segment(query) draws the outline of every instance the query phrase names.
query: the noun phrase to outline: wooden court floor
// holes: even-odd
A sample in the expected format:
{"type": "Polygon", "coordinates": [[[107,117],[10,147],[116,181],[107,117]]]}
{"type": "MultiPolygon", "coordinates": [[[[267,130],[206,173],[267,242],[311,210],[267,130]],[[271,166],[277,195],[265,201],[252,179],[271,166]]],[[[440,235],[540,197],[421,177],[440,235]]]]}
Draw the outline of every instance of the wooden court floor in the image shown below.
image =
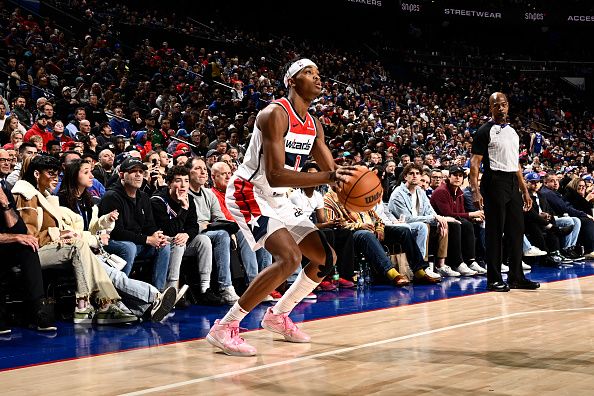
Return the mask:
{"type": "Polygon", "coordinates": [[[8,371],[0,374],[0,394],[19,395],[69,395],[159,394],[164,395],[465,395],[594,395],[594,276],[543,284],[539,291],[513,291],[509,293],[488,293],[307,322],[300,326],[312,335],[312,344],[291,344],[264,330],[243,333],[245,337],[259,349],[259,355],[252,358],[229,357],[215,352],[204,340],[194,341],[8,371]]]}

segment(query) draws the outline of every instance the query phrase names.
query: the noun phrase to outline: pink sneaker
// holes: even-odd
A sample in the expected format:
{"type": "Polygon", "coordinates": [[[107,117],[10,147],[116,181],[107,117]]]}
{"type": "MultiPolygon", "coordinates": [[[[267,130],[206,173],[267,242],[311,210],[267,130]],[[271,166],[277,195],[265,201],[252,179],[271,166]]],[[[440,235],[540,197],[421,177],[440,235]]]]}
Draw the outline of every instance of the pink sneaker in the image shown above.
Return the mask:
{"type": "Polygon", "coordinates": [[[282,334],[287,341],[297,343],[306,343],[310,342],[311,337],[302,331],[292,322],[287,313],[276,315],[272,312],[272,307],[269,307],[266,312],[262,320],[261,325],[263,328],[275,333],[282,334]]]}
{"type": "Polygon", "coordinates": [[[233,356],[254,356],[257,352],[256,348],[248,344],[243,338],[239,336],[239,321],[221,324],[219,319],[217,319],[205,339],[212,345],[221,349],[225,354],[233,356]]]}

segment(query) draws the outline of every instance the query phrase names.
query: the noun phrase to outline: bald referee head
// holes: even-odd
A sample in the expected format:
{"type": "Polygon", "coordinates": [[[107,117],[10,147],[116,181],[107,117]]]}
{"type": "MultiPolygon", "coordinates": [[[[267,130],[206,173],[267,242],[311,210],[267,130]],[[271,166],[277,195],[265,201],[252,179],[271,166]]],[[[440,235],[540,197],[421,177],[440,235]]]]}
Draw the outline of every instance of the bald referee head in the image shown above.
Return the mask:
{"type": "Polygon", "coordinates": [[[507,120],[509,107],[506,95],[500,92],[494,92],[489,98],[489,104],[490,110],[492,117],[496,123],[501,124],[505,123],[507,120]]]}

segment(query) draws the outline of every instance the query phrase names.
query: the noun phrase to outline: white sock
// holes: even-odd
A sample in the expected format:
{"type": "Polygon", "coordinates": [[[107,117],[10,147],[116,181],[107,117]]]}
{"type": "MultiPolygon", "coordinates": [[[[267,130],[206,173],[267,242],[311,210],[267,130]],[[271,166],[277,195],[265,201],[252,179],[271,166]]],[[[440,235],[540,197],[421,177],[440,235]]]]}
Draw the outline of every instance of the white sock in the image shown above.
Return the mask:
{"type": "Polygon", "coordinates": [[[179,282],[178,280],[172,281],[174,280],[169,280],[166,282],[165,289],[163,291],[168,288],[170,287],[174,287],[177,291],[179,289],[178,284],[179,286],[179,282]]]}
{"type": "Polygon", "coordinates": [[[245,310],[240,306],[238,302],[235,302],[235,303],[225,316],[221,319],[219,323],[229,323],[233,321],[241,321],[249,312],[245,310]]]}
{"type": "Polygon", "coordinates": [[[201,278],[200,283],[200,289],[202,294],[204,294],[210,286],[210,279],[206,280],[202,280],[201,278]]]}
{"type": "Polygon", "coordinates": [[[316,282],[308,278],[303,270],[301,270],[296,280],[272,309],[273,313],[276,315],[283,313],[291,312],[298,303],[318,286],[319,282],[316,282]]]}

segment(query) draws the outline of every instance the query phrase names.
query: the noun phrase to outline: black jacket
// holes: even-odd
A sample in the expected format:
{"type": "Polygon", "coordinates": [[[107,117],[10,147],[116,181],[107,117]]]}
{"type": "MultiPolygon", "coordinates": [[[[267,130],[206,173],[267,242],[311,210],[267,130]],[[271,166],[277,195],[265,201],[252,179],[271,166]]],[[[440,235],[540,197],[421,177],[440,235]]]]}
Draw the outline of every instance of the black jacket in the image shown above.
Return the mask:
{"type": "Polygon", "coordinates": [[[188,210],[183,209],[180,204],[170,198],[168,188],[163,188],[155,193],[151,198],[151,203],[155,222],[160,225],[161,229],[165,235],[173,237],[179,233],[186,233],[190,236],[188,241],[192,241],[199,232],[199,229],[194,201],[190,196],[189,201],[189,206],[188,210]]]}
{"type": "Polygon", "coordinates": [[[526,222],[533,222],[544,228],[550,223],[554,224],[554,220],[548,221],[543,218],[539,215],[539,210],[546,213],[550,214],[552,216],[554,213],[552,209],[549,205],[546,199],[539,193],[537,193],[540,206],[538,205],[536,200],[534,194],[530,194],[532,201],[532,206],[529,211],[524,213],[524,217],[526,222]]]}
{"type": "Polygon", "coordinates": [[[16,214],[17,218],[17,222],[11,227],[7,227],[7,224],[5,219],[4,212],[0,213],[0,233],[13,234],[27,234],[27,230],[26,226],[24,222],[18,213],[15,208],[15,203],[14,198],[11,192],[5,187],[1,187],[9,202],[9,205],[16,214]]]}
{"type": "Polygon", "coordinates": [[[566,188],[564,196],[567,201],[575,208],[584,212],[587,214],[592,214],[593,204],[580,195],[578,192],[570,188],[566,188]]]}
{"type": "Polygon", "coordinates": [[[149,196],[145,193],[137,190],[135,198],[130,198],[121,183],[117,183],[109,190],[105,193],[99,205],[99,216],[109,213],[117,209],[120,213],[118,219],[115,223],[115,227],[111,233],[111,239],[122,241],[130,241],[140,245],[145,245],[147,237],[151,235],[159,229],[154,220],[149,196]]]}

